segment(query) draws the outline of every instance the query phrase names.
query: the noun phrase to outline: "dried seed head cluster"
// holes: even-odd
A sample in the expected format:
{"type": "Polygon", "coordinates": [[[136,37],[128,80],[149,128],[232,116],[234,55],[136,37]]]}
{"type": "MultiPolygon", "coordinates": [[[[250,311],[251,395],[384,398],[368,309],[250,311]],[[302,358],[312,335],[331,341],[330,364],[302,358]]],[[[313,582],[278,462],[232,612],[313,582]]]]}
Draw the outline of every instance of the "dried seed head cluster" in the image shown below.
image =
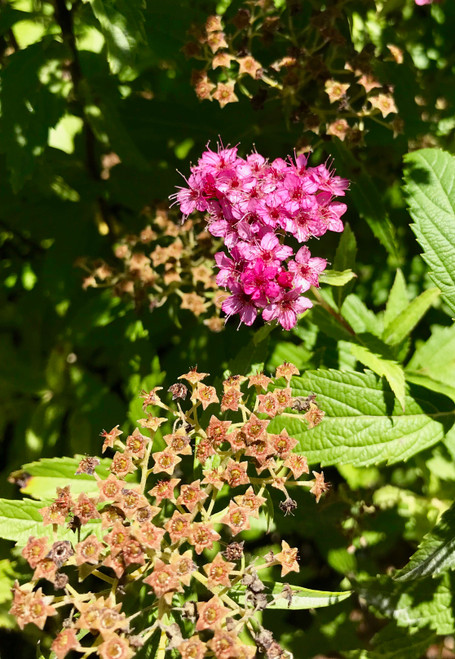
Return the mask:
{"type": "Polygon", "coordinates": [[[178,308],[188,310],[197,317],[203,316],[205,325],[212,331],[218,332],[224,328],[224,322],[220,317],[221,305],[227,294],[218,288],[212,267],[213,259],[217,246],[212,237],[207,233],[205,225],[187,221],[180,225],[170,217],[164,209],[154,213],[149,209],[144,209],[144,214],[150,223],[137,235],[128,235],[117,244],[114,251],[115,262],[109,263],[101,260],[91,263],[84,259],[79,259],[77,264],[88,273],[83,282],[83,288],[110,288],[115,296],[132,299],[137,310],[147,306],[151,311],[169,301],[178,308]]]}
{"type": "Polygon", "coordinates": [[[280,99],[288,116],[296,123],[302,123],[304,130],[320,135],[335,136],[354,145],[362,142],[364,133],[369,129],[364,120],[377,120],[396,134],[403,131],[394,99],[393,88],[384,77],[387,70],[374,65],[376,58],[386,59],[388,66],[403,64],[404,53],[396,44],[388,44],[380,54],[371,43],[367,43],[361,52],[356,52],[354,44],[346,38],[346,27],[349,20],[349,4],[343,0],[321,10],[321,3],[315,2],[306,3],[305,17],[300,3],[290,2],[281,7],[272,2],[245,2],[235,15],[209,16],[204,25],[191,29],[191,39],[183,49],[187,57],[201,61],[202,68],[193,70],[191,81],[199,100],[216,100],[223,109],[227,104],[239,101],[239,95],[247,95],[255,109],[261,109],[268,98],[280,99]]]}
{"type": "MultiPolygon", "coordinates": [[[[43,526],[52,525],[55,537],[30,537],[21,553],[34,571],[31,581],[23,586],[15,584],[12,609],[20,627],[32,622],[42,630],[48,618],[64,610],[66,618],[51,647],[58,659],[62,659],[71,651],[94,654],[104,659],[128,659],[156,633],[161,649],[176,649],[184,659],[211,656],[221,659],[255,657],[257,649],[269,657],[285,656],[270,633],[259,625],[256,613],[273,601],[273,595],[258,576],[261,569],[279,565],[282,576],[299,571],[298,550],[283,540],[280,551],[255,560],[245,553],[241,534],[260,516],[268,486],[283,492],[281,508],[285,514],[292,514],[297,505],[287,492],[298,484],[307,486],[318,501],[328,486],[322,473],[313,472],[314,479],[297,481],[302,474],[309,474],[306,458],[294,452],[298,442],[283,429],[278,435],[268,431],[271,418],[283,413],[311,419],[310,426],[320,422],[323,416],[311,395],[305,411],[291,411],[295,404],[289,380],[299,372],[288,362],[277,368],[274,379],[260,373],[247,377],[233,375],[224,380],[222,393],[204,382],[209,375],[192,368],[168,389],[177,403],[165,404],[158,388],[141,393],[145,417],[131,435],[123,439],[118,427],[102,432],[103,450],[113,452],[109,474],[103,478],[95,471],[100,462],[95,458],[83,458],[76,473],[92,474],[97,486],[89,492],[73,496],[69,487],[58,488],[55,500],[41,510],[43,526]],[[42,579],[64,593],[57,596],[44,594],[38,584],[42,579]],[[197,479],[184,480],[184,461],[199,471],[197,479]],[[201,425],[199,413],[212,405],[210,421],[201,425]],[[163,436],[159,427],[170,419],[172,430],[163,436]],[[56,539],[59,528],[64,531],[70,539],[56,539]],[[166,417],[153,416],[157,409],[166,412],[166,417]],[[230,419],[222,418],[227,409],[230,419]],[[101,586],[93,587],[97,577],[101,586]]],[[[284,584],[282,596],[292,598],[292,589],[284,584]]]]}

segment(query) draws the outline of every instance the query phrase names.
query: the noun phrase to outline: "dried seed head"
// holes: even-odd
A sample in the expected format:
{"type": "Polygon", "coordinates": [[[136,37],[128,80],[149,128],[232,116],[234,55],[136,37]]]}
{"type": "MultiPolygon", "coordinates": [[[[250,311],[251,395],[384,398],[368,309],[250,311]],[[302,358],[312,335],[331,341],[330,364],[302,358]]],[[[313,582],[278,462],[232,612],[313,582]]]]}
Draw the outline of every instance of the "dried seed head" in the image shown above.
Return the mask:
{"type": "Polygon", "coordinates": [[[49,552],[46,557],[52,559],[58,569],[73,555],[74,555],[74,551],[70,542],[68,541],[58,541],[53,544],[49,552]]]}
{"type": "Polygon", "coordinates": [[[188,388],[182,383],[176,383],[172,385],[171,385],[168,390],[172,395],[172,400],[180,399],[185,400],[187,396],[188,392],[188,388]]]}
{"type": "Polygon", "coordinates": [[[243,548],[245,544],[243,540],[242,542],[233,542],[228,545],[223,553],[223,554],[228,561],[236,561],[241,559],[243,555],[243,548]]]}
{"type": "Polygon", "coordinates": [[[289,497],[283,501],[282,500],[279,504],[279,508],[283,511],[285,516],[292,515],[294,515],[294,512],[297,508],[297,502],[289,497]]]}
{"type": "Polygon", "coordinates": [[[100,464],[100,460],[96,457],[85,456],[81,461],[75,473],[76,475],[83,474],[93,475],[95,472],[95,468],[100,464]]]}

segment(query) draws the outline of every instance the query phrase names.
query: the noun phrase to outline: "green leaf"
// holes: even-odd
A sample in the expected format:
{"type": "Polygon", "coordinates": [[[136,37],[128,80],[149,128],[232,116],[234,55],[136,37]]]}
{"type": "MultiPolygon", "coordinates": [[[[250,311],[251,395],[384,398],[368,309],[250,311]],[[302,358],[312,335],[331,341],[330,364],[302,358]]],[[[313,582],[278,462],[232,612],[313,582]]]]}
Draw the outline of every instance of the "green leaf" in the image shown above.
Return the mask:
{"type": "Polygon", "coordinates": [[[53,60],[62,61],[68,54],[64,45],[54,41],[52,37],[47,37],[39,42],[12,54],[0,73],[0,100],[2,115],[0,150],[6,154],[8,165],[11,171],[11,181],[15,192],[22,187],[27,178],[31,176],[38,161],[38,156],[42,154],[48,142],[49,129],[56,125],[64,112],[66,102],[62,94],[63,89],[54,90],[53,85],[46,85],[42,80],[44,70],[49,73],[49,62],[53,60]]]}
{"type": "MultiPolygon", "coordinates": [[[[59,526],[55,535],[52,525],[43,526],[43,518],[39,510],[46,506],[47,502],[29,500],[31,499],[18,500],[0,499],[0,538],[13,541],[22,546],[26,544],[30,536],[41,537],[47,536],[52,540],[65,540],[74,541],[75,537],[74,531],[68,529],[67,525],[59,526]]],[[[93,532],[100,540],[104,532],[101,526],[100,520],[93,520],[84,525],[81,530],[81,540],[93,532]]]]}
{"type": "Polygon", "coordinates": [[[416,552],[411,558],[408,564],[394,575],[395,581],[406,581],[430,576],[434,577],[447,570],[455,568],[455,503],[451,508],[444,513],[435,528],[424,537],[416,552]]]}
{"type": "Polygon", "coordinates": [[[336,592],[332,592],[309,589],[297,586],[288,585],[292,592],[292,599],[291,603],[282,595],[284,584],[275,584],[272,591],[273,599],[266,609],[288,609],[297,610],[319,608],[332,605],[342,601],[350,597],[352,593],[352,590],[336,592]]]}
{"type": "Polygon", "coordinates": [[[322,273],[319,278],[320,283],[327,284],[333,286],[342,287],[357,276],[351,269],[347,269],[342,271],[331,270],[327,270],[322,273]]]}
{"type": "Polygon", "coordinates": [[[406,378],[407,382],[423,387],[435,392],[445,395],[455,402],[455,387],[440,382],[428,376],[417,373],[410,372],[406,370],[406,378]]]}
{"type": "MultiPolygon", "coordinates": [[[[356,261],[357,247],[357,241],[349,223],[346,223],[336,250],[333,265],[334,270],[339,271],[343,271],[347,269],[354,269],[356,261]]],[[[352,282],[340,289],[333,292],[334,301],[340,309],[346,295],[351,291],[352,286],[352,282]]]]}
{"type": "Polygon", "coordinates": [[[424,655],[428,647],[436,640],[436,636],[435,632],[427,629],[409,629],[406,634],[398,626],[395,622],[391,622],[372,638],[372,644],[373,648],[367,651],[362,651],[358,658],[363,659],[415,659],[424,655]]]}
{"type": "Polygon", "coordinates": [[[397,269],[395,279],[386,304],[386,308],[383,317],[384,329],[386,330],[392,321],[407,307],[409,302],[405,280],[401,269],[397,269]]]}
{"type": "Polygon", "coordinates": [[[14,581],[20,576],[15,570],[12,563],[10,559],[4,559],[0,561],[0,605],[10,600],[12,595],[11,593],[11,589],[14,584],[14,581]]]}
{"type": "Polygon", "coordinates": [[[450,634],[454,632],[455,624],[452,600],[454,588],[452,581],[447,574],[435,580],[429,578],[408,583],[399,583],[386,576],[379,576],[355,586],[356,593],[376,612],[388,618],[394,619],[400,627],[431,628],[439,634],[450,634]]]}
{"type": "Polygon", "coordinates": [[[107,45],[110,66],[113,73],[118,73],[124,65],[133,63],[134,57],[134,51],[138,44],[145,42],[144,19],[142,12],[143,3],[136,0],[127,1],[123,0],[84,0],[89,2],[95,16],[98,20],[107,45]]]}
{"type": "Polygon", "coordinates": [[[405,188],[411,216],[414,222],[411,226],[423,250],[423,258],[430,268],[430,275],[434,282],[440,289],[443,297],[453,313],[455,313],[455,190],[454,186],[455,174],[455,158],[448,153],[438,149],[425,149],[405,155],[405,188]]]}
{"type": "Polygon", "coordinates": [[[340,340],[351,341],[353,340],[353,334],[346,329],[327,309],[319,305],[315,305],[309,313],[311,321],[326,335],[338,341],[340,340]]]}
{"type": "Polygon", "coordinates": [[[352,344],[351,351],[355,358],[374,372],[381,377],[385,377],[390,387],[395,394],[403,410],[405,409],[405,377],[403,368],[395,360],[386,359],[379,355],[372,352],[367,348],[363,346],[352,344]]]}
{"type": "Polygon", "coordinates": [[[414,398],[408,393],[405,398],[405,414],[386,383],[371,373],[360,373],[321,369],[307,372],[301,377],[292,379],[291,385],[294,396],[307,396],[312,393],[317,394],[317,403],[326,415],[318,426],[310,430],[302,416],[298,414],[286,413],[272,420],[269,425],[269,432],[278,433],[284,428],[299,441],[299,451],[305,455],[310,463],[320,463],[324,465],[349,464],[360,466],[376,464],[383,462],[390,464],[403,461],[444,438],[444,423],[453,423],[454,411],[441,411],[426,399],[414,398]]]}
{"type": "MultiPolygon", "coordinates": [[[[76,475],[75,473],[81,460],[85,456],[77,456],[73,458],[47,458],[24,465],[22,470],[31,476],[20,491],[36,499],[50,499],[56,497],[56,488],[70,486],[72,496],[77,496],[81,493],[99,493],[95,477],[85,474],[76,475]]],[[[102,478],[107,478],[109,471],[110,459],[103,459],[100,465],[96,467],[96,473],[102,478]]]]}
{"type": "MultiPolygon", "coordinates": [[[[267,594],[269,601],[266,609],[282,609],[299,610],[326,607],[342,601],[350,597],[352,593],[351,590],[335,592],[322,591],[281,583],[277,583],[267,589],[267,594]],[[292,596],[291,602],[285,595],[290,589],[292,596]]],[[[245,594],[244,590],[240,590],[234,595],[241,605],[245,599],[245,594]]]]}
{"type": "Polygon", "coordinates": [[[341,311],[342,315],[358,335],[358,333],[369,332],[377,336],[380,336],[382,331],[382,322],[362,301],[356,294],[349,294],[346,298],[342,306],[341,311]]]}
{"type": "Polygon", "coordinates": [[[349,194],[359,212],[365,219],[376,238],[380,241],[390,255],[399,263],[400,257],[394,228],[387,214],[386,207],[380,194],[373,181],[364,169],[361,164],[353,155],[340,141],[336,140],[331,143],[331,148],[337,164],[344,175],[352,181],[349,194]]]}
{"type": "Polygon", "coordinates": [[[418,347],[406,367],[406,375],[409,381],[420,381],[422,385],[445,394],[455,400],[455,324],[450,327],[433,326],[430,338],[418,347]]]}
{"type": "Polygon", "coordinates": [[[397,345],[407,337],[434,302],[440,296],[440,290],[437,288],[432,288],[425,291],[416,298],[402,311],[392,320],[389,323],[382,336],[383,340],[390,345],[397,345]]]}
{"type": "Polygon", "coordinates": [[[267,366],[271,371],[279,365],[283,364],[284,360],[293,364],[300,370],[310,361],[313,353],[302,344],[298,345],[292,343],[288,340],[279,342],[275,345],[267,366]]]}
{"type": "Polygon", "coordinates": [[[0,499],[0,538],[15,541],[22,545],[26,544],[30,536],[44,536],[53,537],[52,525],[43,526],[43,519],[38,510],[44,506],[43,502],[28,500],[20,501],[16,500],[0,499]]]}

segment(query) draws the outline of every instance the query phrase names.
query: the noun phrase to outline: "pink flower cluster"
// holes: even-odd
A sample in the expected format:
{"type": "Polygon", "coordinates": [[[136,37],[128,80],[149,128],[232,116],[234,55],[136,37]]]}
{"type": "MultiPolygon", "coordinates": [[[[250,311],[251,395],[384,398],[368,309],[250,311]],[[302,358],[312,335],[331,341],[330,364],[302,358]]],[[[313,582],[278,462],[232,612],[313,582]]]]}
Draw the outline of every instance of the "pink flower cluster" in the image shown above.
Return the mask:
{"type": "Polygon", "coordinates": [[[346,205],[333,199],[346,193],[348,182],[323,165],[307,168],[307,157],[303,155],[285,160],[278,158],[271,162],[255,151],[244,159],[238,156],[236,147],[228,149],[219,144],[216,153],[208,148],[191,171],[186,187],[182,187],[172,196],[179,205],[184,218],[197,210],[208,214],[208,231],[214,236],[223,238],[229,255],[219,252],[214,256],[218,267],[217,284],[228,289],[232,294],[223,302],[222,309],[228,316],[239,314],[241,323],[252,325],[261,309],[264,321],[277,320],[286,331],[295,326],[298,316],[313,305],[303,294],[311,285],[318,286],[319,274],[326,268],[327,262],[322,258],[313,258],[305,243],[312,237],[320,237],[328,231],[342,232],[343,228],[341,217],[346,211],[346,205]]]}

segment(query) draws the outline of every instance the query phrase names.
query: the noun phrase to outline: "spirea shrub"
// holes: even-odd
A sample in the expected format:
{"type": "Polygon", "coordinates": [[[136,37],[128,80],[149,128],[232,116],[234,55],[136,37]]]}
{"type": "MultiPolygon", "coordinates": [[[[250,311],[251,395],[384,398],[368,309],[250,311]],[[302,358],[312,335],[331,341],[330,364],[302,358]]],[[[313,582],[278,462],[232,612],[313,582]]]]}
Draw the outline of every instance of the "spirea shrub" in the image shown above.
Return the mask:
{"type": "Polygon", "coordinates": [[[302,154],[286,160],[278,158],[271,162],[255,151],[244,159],[238,156],[237,147],[225,148],[219,144],[216,152],[208,148],[192,168],[186,185],[173,195],[185,219],[195,211],[206,213],[210,235],[222,239],[227,252],[219,252],[214,256],[219,270],[216,281],[219,286],[228,289],[231,294],[221,305],[227,317],[238,314],[241,322],[251,326],[260,312],[265,321],[275,320],[287,331],[296,325],[297,317],[313,305],[303,294],[312,286],[318,286],[318,278],[328,263],[324,258],[313,258],[305,243],[312,237],[319,238],[329,231],[340,232],[344,229],[341,218],[348,206],[335,198],[345,195],[349,182],[335,174],[331,167],[323,164],[309,168],[307,156],[302,154]]]}
{"type": "Polygon", "coordinates": [[[104,659],[127,659],[156,636],[159,640],[157,656],[164,657],[165,650],[176,650],[183,659],[199,659],[207,655],[222,659],[253,658],[258,650],[269,659],[286,656],[270,632],[263,628],[256,614],[280,599],[290,604],[295,590],[284,583],[271,589],[259,577],[264,569],[279,565],[282,577],[299,570],[298,551],[283,540],[280,551],[260,558],[250,554],[241,534],[261,515],[272,487],[282,493],[281,511],[291,515],[297,506],[290,493],[297,486],[307,487],[318,501],[327,488],[322,472],[313,472],[310,478],[306,457],[294,452],[298,442],[284,430],[279,434],[268,433],[269,420],[280,414],[303,416],[311,429],[323,419],[323,412],[317,407],[314,395],[306,399],[294,398],[289,383],[297,369],[287,362],[277,368],[274,379],[260,373],[247,377],[232,375],[222,382],[222,394],[204,382],[209,375],[193,368],[169,388],[173,402],[167,406],[158,393],[160,387],[142,393],[144,417],[137,422],[139,426],[123,440],[118,426],[102,434],[104,451],[113,452],[108,476],[102,479],[95,471],[101,460],[85,456],[76,473],[93,475],[97,490],[73,496],[69,487],[58,488],[55,500],[40,510],[44,525],[53,527],[54,542],[47,537],[30,537],[22,553],[34,572],[29,583],[15,585],[12,611],[21,629],[30,622],[42,630],[48,619],[58,615],[60,628],[51,646],[57,658],[62,659],[72,650],[104,659]],[[128,605],[142,589],[145,594],[138,611],[128,605]],[[171,420],[173,430],[161,437],[160,427],[171,420]],[[69,539],[57,539],[57,529],[70,529],[69,539]],[[200,421],[208,407],[212,413],[207,423],[200,421]],[[42,594],[52,584],[57,594],[42,594]],[[149,409],[162,411],[166,416],[155,416],[149,409]]]}

